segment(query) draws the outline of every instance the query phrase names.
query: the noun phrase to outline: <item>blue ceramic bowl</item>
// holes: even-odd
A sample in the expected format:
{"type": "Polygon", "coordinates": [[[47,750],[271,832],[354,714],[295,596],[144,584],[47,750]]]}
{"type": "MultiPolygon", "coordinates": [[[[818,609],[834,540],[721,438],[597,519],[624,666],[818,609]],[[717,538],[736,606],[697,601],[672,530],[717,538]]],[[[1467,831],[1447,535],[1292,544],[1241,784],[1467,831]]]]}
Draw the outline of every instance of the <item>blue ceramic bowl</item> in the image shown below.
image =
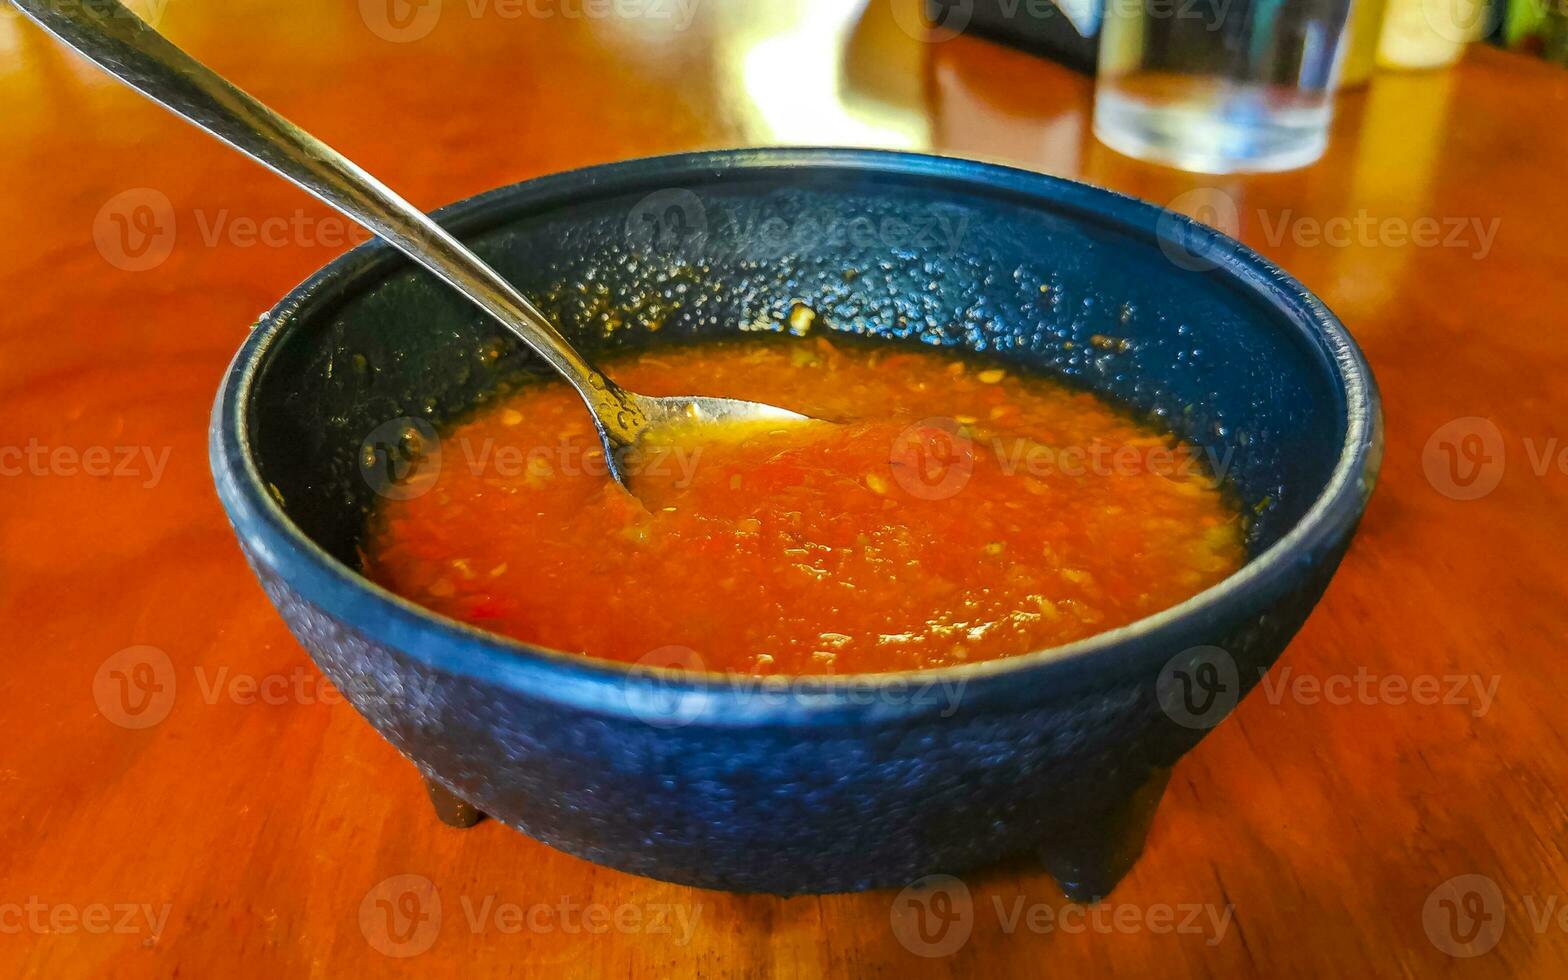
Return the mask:
{"type": "Polygon", "coordinates": [[[904,884],[930,872],[957,872],[1016,853],[1038,853],[1076,896],[1104,894],[1134,858],[1168,770],[1273,663],[1318,599],[1347,547],[1374,481],[1381,446],[1379,401],[1367,365],[1338,320],[1300,284],[1234,240],[1154,206],[1085,185],[985,164],[894,153],[793,149],[710,153],[629,162],[537,179],[446,208],[440,220],[536,299],[575,342],[594,353],[784,328],[797,302],[816,310],[818,329],[975,351],[1103,393],[1211,452],[1232,491],[1253,514],[1248,565],[1220,584],[1163,613],[1076,643],[1001,661],[933,671],[756,685],[722,677],[633,668],[527,646],[433,615],[357,575],[357,541],[376,493],[395,493],[412,450],[400,437],[462,412],[540,365],[464,301],[379,242],[360,247],[323,269],[262,318],[237,356],[215,404],[210,453],[219,494],[259,581],[305,647],[369,722],[445,792],[540,840],[593,861],[655,878],[728,889],[798,894],[904,884]]]}

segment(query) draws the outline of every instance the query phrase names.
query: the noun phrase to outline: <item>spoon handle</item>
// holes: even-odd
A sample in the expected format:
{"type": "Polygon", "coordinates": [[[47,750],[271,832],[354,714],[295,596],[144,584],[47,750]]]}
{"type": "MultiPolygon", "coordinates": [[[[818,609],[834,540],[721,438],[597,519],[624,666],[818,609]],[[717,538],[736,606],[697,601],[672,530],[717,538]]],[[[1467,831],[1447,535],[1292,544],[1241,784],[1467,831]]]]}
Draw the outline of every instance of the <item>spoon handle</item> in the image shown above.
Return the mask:
{"type": "Polygon", "coordinates": [[[12,0],[28,17],[104,70],[271,169],[370,230],[464,294],[517,335],[575,387],[600,422],[613,449],[630,444],[644,420],[640,406],[571,347],[550,322],[524,295],[442,228],[363,169],[193,59],[115,0],[12,0]]]}

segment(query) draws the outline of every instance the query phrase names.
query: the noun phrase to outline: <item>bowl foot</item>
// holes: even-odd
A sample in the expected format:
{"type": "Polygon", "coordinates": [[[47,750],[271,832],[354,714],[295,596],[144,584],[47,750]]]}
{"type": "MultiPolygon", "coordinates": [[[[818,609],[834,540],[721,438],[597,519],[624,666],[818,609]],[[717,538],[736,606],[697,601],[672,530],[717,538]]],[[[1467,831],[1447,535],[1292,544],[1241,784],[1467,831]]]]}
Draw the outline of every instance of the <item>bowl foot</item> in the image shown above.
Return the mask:
{"type": "Polygon", "coordinates": [[[1038,853],[1047,870],[1056,880],[1066,897],[1075,902],[1091,904],[1106,897],[1132,867],[1142,852],[1156,810],[1170,778],[1170,768],[1160,768],[1152,771],[1147,780],[1128,797],[1105,811],[1095,819],[1080,821],[1077,826],[1041,845],[1038,853]]]}
{"type": "Polygon", "coordinates": [[[422,777],[428,794],[439,820],[449,826],[462,829],[471,828],[485,815],[471,804],[457,796],[436,781],[428,777],[422,777]]]}

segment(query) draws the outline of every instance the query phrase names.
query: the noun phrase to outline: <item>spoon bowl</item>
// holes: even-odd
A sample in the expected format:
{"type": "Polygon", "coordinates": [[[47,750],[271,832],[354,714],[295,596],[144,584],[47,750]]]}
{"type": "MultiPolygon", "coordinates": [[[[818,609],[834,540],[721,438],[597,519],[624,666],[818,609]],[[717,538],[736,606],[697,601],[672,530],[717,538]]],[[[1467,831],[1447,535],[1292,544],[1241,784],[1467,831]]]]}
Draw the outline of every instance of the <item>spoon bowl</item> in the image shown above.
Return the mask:
{"type": "Polygon", "coordinates": [[[605,456],[610,473],[624,488],[633,489],[625,461],[627,454],[645,442],[661,440],[691,442],[718,436],[741,427],[771,427],[776,424],[824,421],[769,404],[736,399],[705,396],[648,396],[622,390],[617,391],[625,406],[608,425],[595,413],[596,424],[606,449],[605,456]]]}
{"type": "Polygon", "coordinates": [[[635,395],[635,399],[648,421],[648,428],[641,433],[639,441],[656,436],[655,428],[679,425],[685,433],[693,424],[700,426],[726,425],[734,426],[758,423],[821,421],[789,410],[762,403],[735,399],[703,396],[655,396],[635,395]]]}

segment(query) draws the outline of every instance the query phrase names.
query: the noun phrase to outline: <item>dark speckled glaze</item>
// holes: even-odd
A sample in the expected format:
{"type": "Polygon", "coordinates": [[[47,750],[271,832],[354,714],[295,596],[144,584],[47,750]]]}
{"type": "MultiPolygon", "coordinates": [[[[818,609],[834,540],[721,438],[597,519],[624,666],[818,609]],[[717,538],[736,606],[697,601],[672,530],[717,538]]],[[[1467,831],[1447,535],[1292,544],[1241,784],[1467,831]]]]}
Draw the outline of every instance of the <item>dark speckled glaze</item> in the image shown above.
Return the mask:
{"type": "MultiPolygon", "coordinates": [[[[356,542],[376,489],[360,467],[365,438],[392,419],[446,419],[536,363],[462,300],[377,242],[335,261],[263,317],[237,357],[215,407],[210,451],[219,493],[257,577],[303,644],[370,723],[430,777],[488,814],[570,853],[645,876],[720,888],[796,894],[903,884],[929,872],[955,872],[1034,848],[1058,869],[1099,851],[1137,852],[1127,803],[1195,743],[1219,715],[1197,723],[1161,708],[1160,675],[1196,646],[1220,646],[1237,669],[1223,706],[1257,682],[1310,612],[1342,557],[1372,487],[1380,451],[1380,413],[1370,372],[1340,323],[1301,285],[1233,240],[1139,201],[1051,177],[962,161],[855,150],[730,151],[631,162],[539,179],[452,206],[440,216],[590,350],[691,343],[745,329],[781,330],[796,302],[816,309],[820,328],[979,351],[1104,392],[1213,452],[1237,497],[1255,512],[1249,565],[1217,587],[1150,619],[1064,647],[969,667],[778,689],[641,670],[528,647],[435,617],[356,576],[356,542]],[[1127,349],[1090,341],[1096,334],[1128,339],[1127,349]]],[[[1082,892],[1103,893],[1127,864],[1115,859],[1082,892]]]]}

